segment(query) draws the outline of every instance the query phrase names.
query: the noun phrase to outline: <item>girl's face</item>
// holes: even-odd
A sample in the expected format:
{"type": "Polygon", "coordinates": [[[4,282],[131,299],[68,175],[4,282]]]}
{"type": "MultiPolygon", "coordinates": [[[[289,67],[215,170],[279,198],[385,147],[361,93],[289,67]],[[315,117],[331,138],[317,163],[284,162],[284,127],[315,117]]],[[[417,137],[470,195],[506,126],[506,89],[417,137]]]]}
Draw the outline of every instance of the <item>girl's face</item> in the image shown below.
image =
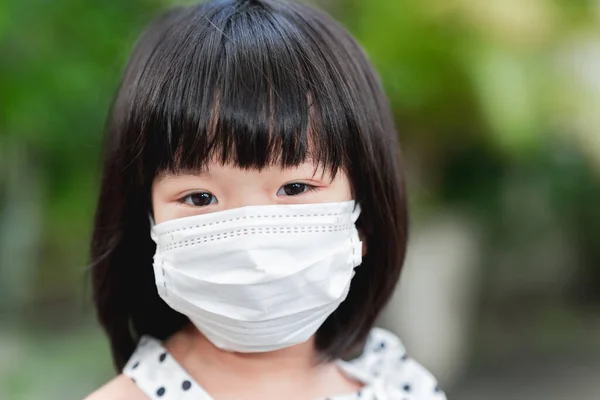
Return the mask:
{"type": "Polygon", "coordinates": [[[346,174],[341,170],[333,177],[312,163],[308,162],[285,170],[278,167],[270,167],[260,170],[246,170],[232,166],[210,163],[205,171],[176,174],[161,174],[155,178],[152,187],[152,199],[154,220],[156,224],[174,219],[254,205],[302,204],[339,202],[352,200],[350,184],[346,174]]]}

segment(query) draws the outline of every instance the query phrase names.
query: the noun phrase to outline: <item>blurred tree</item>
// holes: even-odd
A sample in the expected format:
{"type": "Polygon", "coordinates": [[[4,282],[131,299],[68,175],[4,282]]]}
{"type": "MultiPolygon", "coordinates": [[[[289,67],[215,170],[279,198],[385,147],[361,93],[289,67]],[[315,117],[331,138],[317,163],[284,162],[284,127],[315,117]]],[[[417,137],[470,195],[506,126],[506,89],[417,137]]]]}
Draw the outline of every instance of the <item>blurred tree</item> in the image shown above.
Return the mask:
{"type": "MultiPolygon", "coordinates": [[[[74,296],[80,297],[87,257],[87,244],[98,182],[98,162],[101,152],[101,136],[104,118],[119,76],[133,41],[141,28],[163,5],[157,1],[119,1],[87,2],[64,0],[50,2],[29,0],[3,2],[0,6],[0,109],[3,117],[0,121],[0,144],[4,156],[0,178],[2,185],[2,218],[0,246],[3,252],[0,284],[6,289],[1,292],[24,304],[33,302],[43,309],[59,305],[73,307],[74,296]],[[29,282],[17,285],[17,281],[29,282]]],[[[11,308],[16,304],[4,298],[2,304],[11,308]]]]}
{"type": "MultiPolygon", "coordinates": [[[[600,92],[592,83],[595,69],[581,74],[580,54],[597,59],[600,51],[589,45],[599,18],[595,1],[533,0],[524,3],[517,0],[434,0],[408,1],[312,0],[334,13],[357,37],[379,69],[396,115],[408,166],[417,215],[426,214],[429,209],[457,205],[478,214],[490,231],[505,232],[503,194],[519,174],[529,168],[536,171],[523,181],[540,195],[561,199],[550,205],[562,228],[570,225],[569,238],[581,254],[581,281],[598,282],[594,266],[598,259],[593,236],[599,230],[593,205],[598,199],[597,176],[588,171],[600,158],[596,113],[600,92]],[[551,143],[569,143],[568,155],[577,161],[566,168],[554,163],[566,152],[551,143]],[[576,188],[564,186],[563,182],[578,182],[576,188]]],[[[87,247],[97,187],[104,118],[132,44],[147,21],[169,5],[194,3],[182,0],[107,0],[103,2],[11,0],[0,3],[0,233],[2,305],[34,305],[40,309],[72,309],[81,302],[87,247]]],[[[586,283],[591,294],[599,284],[586,283]]]]}
{"type": "MultiPolygon", "coordinates": [[[[481,225],[483,294],[479,303],[492,347],[504,351],[502,340],[545,332],[544,340],[553,332],[564,342],[585,343],[563,333],[580,323],[577,312],[560,307],[596,308],[600,302],[600,248],[596,243],[600,233],[600,112],[600,38],[597,31],[600,15],[598,0],[368,0],[309,0],[340,19],[362,43],[381,75],[396,117],[407,165],[416,222],[441,209],[459,209],[481,225]]],[[[103,125],[109,104],[134,41],[145,24],[161,10],[176,4],[192,4],[195,0],[115,0],[93,1],[69,0],[5,0],[0,2],[0,326],[9,317],[17,323],[41,322],[60,327],[65,319],[77,319],[82,304],[89,236],[98,187],[103,125]]],[[[19,385],[29,389],[32,369],[24,368],[27,374],[19,385]]],[[[71,341],[63,347],[83,354],[71,341]]],[[[37,361],[31,363],[47,372],[50,367],[37,361]]],[[[22,398],[36,398],[24,389],[22,398]]]]}

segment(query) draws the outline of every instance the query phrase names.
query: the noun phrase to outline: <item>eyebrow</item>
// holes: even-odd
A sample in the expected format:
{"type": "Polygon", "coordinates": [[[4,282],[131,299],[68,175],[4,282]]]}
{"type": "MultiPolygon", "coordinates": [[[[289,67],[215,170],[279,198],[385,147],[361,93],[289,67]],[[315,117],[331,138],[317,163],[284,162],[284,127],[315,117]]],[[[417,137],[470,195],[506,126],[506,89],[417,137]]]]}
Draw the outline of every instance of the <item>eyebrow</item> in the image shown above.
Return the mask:
{"type": "Polygon", "coordinates": [[[199,169],[185,168],[180,168],[176,170],[165,170],[158,173],[156,177],[164,179],[174,178],[186,175],[200,176],[205,176],[210,175],[210,171],[206,168],[199,169]]]}
{"type": "MultiPolygon", "coordinates": [[[[203,166],[196,168],[181,168],[164,170],[157,173],[156,177],[164,179],[174,178],[187,175],[199,177],[211,176],[210,168],[203,166]]],[[[315,165],[314,170],[310,173],[312,179],[318,179],[331,182],[336,179],[337,173],[333,173],[323,166],[315,165]]],[[[301,164],[296,166],[280,167],[281,171],[288,171],[301,168],[301,164]]],[[[310,164],[310,162],[306,162],[305,164],[310,164]]]]}

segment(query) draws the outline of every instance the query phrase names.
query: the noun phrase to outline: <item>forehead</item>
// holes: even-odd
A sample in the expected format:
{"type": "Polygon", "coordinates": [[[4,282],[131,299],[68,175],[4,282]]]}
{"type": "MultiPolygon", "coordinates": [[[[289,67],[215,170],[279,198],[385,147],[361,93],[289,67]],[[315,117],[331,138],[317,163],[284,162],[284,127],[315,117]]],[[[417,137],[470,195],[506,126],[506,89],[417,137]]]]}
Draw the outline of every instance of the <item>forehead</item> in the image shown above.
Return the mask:
{"type": "Polygon", "coordinates": [[[159,172],[155,178],[155,182],[164,180],[168,180],[176,177],[187,176],[219,178],[225,179],[229,176],[240,175],[244,176],[268,179],[270,178],[293,177],[297,179],[317,179],[325,181],[332,181],[342,175],[346,174],[342,171],[332,171],[324,167],[324,165],[309,159],[295,166],[290,166],[272,165],[261,168],[244,168],[232,163],[223,163],[213,159],[200,168],[183,168],[175,170],[164,170],[159,172]]]}

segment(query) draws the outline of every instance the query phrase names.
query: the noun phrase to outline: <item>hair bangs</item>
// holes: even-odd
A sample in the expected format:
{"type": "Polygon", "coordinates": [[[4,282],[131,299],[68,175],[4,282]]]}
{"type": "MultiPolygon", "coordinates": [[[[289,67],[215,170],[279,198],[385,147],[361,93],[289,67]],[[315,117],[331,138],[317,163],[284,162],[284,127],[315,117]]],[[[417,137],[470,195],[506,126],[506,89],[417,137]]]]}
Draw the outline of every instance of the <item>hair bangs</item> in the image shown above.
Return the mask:
{"type": "Polygon", "coordinates": [[[117,370],[121,370],[131,355],[140,336],[149,335],[164,340],[177,332],[190,321],[169,307],[158,295],[152,264],[156,247],[150,236],[151,185],[157,173],[201,170],[214,161],[250,169],[277,165],[286,168],[309,160],[324,172],[344,170],[362,212],[358,224],[369,249],[358,267],[347,297],[318,330],[314,346],[325,359],[343,358],[366,338],[376,318],[392,294],[400,273],[406,247],[407,226],[406,203],[401,162],[393,116],[377,75],[363,50],[347,31],[328,16],[303,3],[280,0],[212,0],[200,5],[176,8],[155,20],[145,31],[133,51],[109,115],[102,178],[91,248],[93,294],[98,318],[108,335],[117,370]]]}
{"type": "Polygon", "coordinates": [[[130,96],[130,128],[139,132],[138,153],[143,159],[147,178],[151,179],[161,171],[201,170],[214,161],[250,169],[278,165],[284,168],[310,161],[334,174],[340,168],[345,168],[352,139],[348,134],[349,127],[357,124],[347,105],[353,103],[347,91],[342,90],[344,78],[335,70],[335,56],[314,32],[308,31],[299,24],[280,14],[265,12],[267,5],[245,3],[236,7],[205,9],[208,5],[197,6],[197,12],[180,12],[182,16],[172,15],[169,23],[164,23],[158,33],[143,36],[137,48],[147,53],[137,70],[130,96]]]}

